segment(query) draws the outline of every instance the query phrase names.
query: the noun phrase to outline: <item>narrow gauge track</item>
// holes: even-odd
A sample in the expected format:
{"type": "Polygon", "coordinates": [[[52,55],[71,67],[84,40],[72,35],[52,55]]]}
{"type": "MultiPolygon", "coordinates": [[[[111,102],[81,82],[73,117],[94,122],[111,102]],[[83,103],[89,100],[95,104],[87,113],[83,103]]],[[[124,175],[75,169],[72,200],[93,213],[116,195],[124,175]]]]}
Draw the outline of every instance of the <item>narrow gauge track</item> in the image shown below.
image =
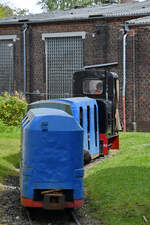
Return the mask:
{"type": "MultiPolygon", "coordinates": [[[[40,215],[44,217],[42,222],[38,221],[40,222],[36,221],[38,220],[38,216],[37,215],[37,220],[35,221],[36,214],[36,210],[31,212],[29,209],[25,208],[24,207],[26,218],[27,220],[29,225],[36,225],[34,224],[38,225],[45,224],[52,225],[57,223],[53,222],[53,218],[52,221],[48,216],[50,213],[52,216],[53,212],[47,211],[45,215],[44,211],[43,214],[40,215]]],[[[69,209],[67,213],[68,216],[64,220],[65,221],[61,221],[64,219],[62,219],[60,215],[60,222],[62,222],[63,224],[72,225],[83,225],[80,222],[76,213],[75,210],[71,210],[69,209]]],[[[61,214],[62,212],[57,211],[58,215],[59,213],[61,214]]],[[[56,222],[59,223],[59,221],[56,222]]],[[[56,213],[55,211],[54,214],[56,213]]]]}
{"type": "Polygon", "coordinates": [[[81,224],[78,218],[77,217],[77,216],[74,210],[72,211],[71,212],[72,216],[77,225],[81,225],[81,224]]]}
{"type": "Polygon", "coordinates": [[[29,223],[30,225],[34,225],[32,223],[31,217],[30,219],[30,214],[28,210],[28,209],[25,208],[25,212],[29,223]]]}
{"type": "Polygon", "coordinates": [[[85,172],[89,169],[98,164],[107,158],[111,156],[109,154],[108,156],[104,156],[106,157],[102,156],[98,157],[91,160],[90,163],[89,163],[85,165],[84,166],[84,170],[85,172]]]}

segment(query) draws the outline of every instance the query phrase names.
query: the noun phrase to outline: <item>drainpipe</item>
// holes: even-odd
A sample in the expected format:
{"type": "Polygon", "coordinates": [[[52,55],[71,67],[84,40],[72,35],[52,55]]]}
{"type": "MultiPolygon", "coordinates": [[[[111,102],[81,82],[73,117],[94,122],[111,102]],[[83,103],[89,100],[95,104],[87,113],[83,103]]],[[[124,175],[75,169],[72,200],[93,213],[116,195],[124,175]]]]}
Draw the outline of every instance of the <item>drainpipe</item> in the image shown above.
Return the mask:
{"type": "Polygon", "coordinates": [[[133,126],[133,130],[135,133],[136,129],[136,77],[135,72],[136,74],[136,69],[135,54],[135,39],[133,35],[133,124],[132,122],[133,126]]]}
{"type": "Polygon", "coordinates": [[[45,49],[46,63],[46,101],[48,98],[48,60],[47,49],[48,49],[47,45],[47,41],[45,41],[45,49]]]}
{"type": "Polygon", "coordinates": [[[23,42],[24,56],[24,95],[26,98],[26,33],[28,26],[25,22],[24,26],[23,35],[23,42]]]}
{"type": "Polygon", "coordinates": [[[126,88],[126,39],[128,34],[126,28],[123,36],[123,88],[122,95],[123,111],[123,131],[126,132],[126,109],[125,100],[125,96],[126,92],[125,94],[126,88]]]}

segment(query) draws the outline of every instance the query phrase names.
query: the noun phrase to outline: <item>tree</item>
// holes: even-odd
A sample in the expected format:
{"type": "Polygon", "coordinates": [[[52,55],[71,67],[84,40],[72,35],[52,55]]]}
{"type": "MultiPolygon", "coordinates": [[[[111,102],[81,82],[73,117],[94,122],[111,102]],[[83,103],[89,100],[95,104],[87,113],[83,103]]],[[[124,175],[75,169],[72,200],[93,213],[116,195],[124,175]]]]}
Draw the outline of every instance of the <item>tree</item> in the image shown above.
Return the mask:
{"type": "Polygon", "coordinates": [[[24,9],[16,8],[15,9],[11,8],[5,3],[1,4],[0,5],[0,17],[7,17],[17,15],[25,15],[29,13],[29,10],[28,9],[24,9]]]}
{"type": "Polygon", "coordinates": [[[6,17],[14,15],[13,14],[13,10],[8,6],[1,4],[0,5],[0,17],[6,17]]]}
{"type": "Polygon", "coordinates": [[[27,9],[15,8],[17,9],[13,9],[13,14],[18,16],[19,15],[25,15],[29,14],[29,10],[27,9]]]}
{"type": "Polygon", "coordinates": [[[111,1],[112,0],[41,0],[37,3],[42,6],[41,7],[42,9],[46,9],[51,11],[59,9],[57,10],[63,10],[69,8],[69,9],[74,8],[78,6],[84,7],[90,5],[95,5],[99,3],[107,3],[111,1]]]}

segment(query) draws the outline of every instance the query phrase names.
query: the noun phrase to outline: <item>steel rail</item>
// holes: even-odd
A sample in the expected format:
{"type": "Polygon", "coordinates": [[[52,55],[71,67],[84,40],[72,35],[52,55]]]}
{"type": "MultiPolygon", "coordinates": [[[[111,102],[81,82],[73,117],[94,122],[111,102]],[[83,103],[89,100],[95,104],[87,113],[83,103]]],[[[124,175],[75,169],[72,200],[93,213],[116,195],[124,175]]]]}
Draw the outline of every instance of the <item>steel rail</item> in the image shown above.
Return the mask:
{"type": "Polygon", "coordinates": [[[81,224],[78,218],[77,217],[77,216],[74,210],[72,210],[71,213],[73,218],[77,225],[81,225],[81,224]]]}
{"type": "Polygon", "coordinates": [[[30,213],[29,213],[28,209],[25,208],[25,211],[30,225],[33,225],[32,221],[30,217],[30,213]]]}

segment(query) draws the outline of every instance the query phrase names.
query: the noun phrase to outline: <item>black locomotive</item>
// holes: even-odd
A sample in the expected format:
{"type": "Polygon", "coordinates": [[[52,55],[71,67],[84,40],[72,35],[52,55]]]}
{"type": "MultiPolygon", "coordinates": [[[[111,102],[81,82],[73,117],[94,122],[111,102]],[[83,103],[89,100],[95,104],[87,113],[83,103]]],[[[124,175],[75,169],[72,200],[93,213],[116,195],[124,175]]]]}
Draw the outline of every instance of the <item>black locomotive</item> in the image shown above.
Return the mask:
{"type": "Polygon", "coordinates": [[[109,149],[119,149],[119,139],[118,130],[121,130],[121,126],[120,124],[118,107],[119,99],[119,83],[118,76],[117,74],[113,72],[103,71],[78,71],[80,72],[75,72],[73,76],[73,95],[76,97],[81,97],[87,96],[87,97],[96,99],[98,105],[99,125],[99,132],[100,148],[100,152],[105,155],[107,155],[109,149]]]}

